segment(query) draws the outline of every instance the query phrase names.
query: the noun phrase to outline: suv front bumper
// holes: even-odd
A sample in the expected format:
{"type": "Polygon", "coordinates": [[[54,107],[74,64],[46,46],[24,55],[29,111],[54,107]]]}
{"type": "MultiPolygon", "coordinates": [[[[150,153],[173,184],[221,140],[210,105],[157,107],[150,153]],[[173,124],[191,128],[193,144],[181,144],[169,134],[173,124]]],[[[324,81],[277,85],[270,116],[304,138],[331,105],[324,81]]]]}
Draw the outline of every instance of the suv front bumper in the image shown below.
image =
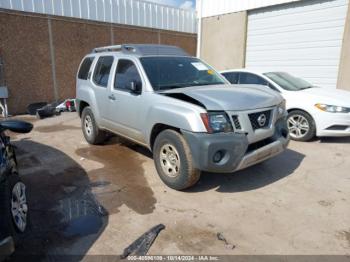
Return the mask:
{"type": "Polygon", "coordinates": [[[8,237],[0,241],[0,261],[1,261],[13,253],[15,249],[14,242],[12,237],[8,237]]]}
{"type": "Polygon", "coordinates": [[[199,133],[195,133],[183,130],[181,130],[191,150],[194,166],[203,171],[219,173],[229,173],[243,169],[256,164],[277,155],[285,150],[289,142],[289,137],[285,119],[284,118],[277,121],[275,127],[275,131],[273,136],[253,144],[249,145],[249,144],[246,134],[242,133],[219,133],[215,134],[199,133]]]}

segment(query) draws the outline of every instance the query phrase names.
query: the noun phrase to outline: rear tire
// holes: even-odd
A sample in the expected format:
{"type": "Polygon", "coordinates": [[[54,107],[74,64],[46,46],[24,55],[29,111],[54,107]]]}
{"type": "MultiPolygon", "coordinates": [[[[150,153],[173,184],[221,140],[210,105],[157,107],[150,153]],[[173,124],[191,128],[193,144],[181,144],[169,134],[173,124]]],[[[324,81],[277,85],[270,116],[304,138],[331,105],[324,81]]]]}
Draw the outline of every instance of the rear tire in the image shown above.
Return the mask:
{"type": "Polygon", "coordinates": [[[192,157],[187,143],[181,134],[173,130],[163,130],[156,138],[153,149],[154,162],[159,176],[166,185],[176,190],[183,190],[196,184],[200,177],[200,171],[193,166],[192,157]]]}
{"type": "Polygon", "coordinates": [[[103,130],[99,129],[97,125],[92,111],[90,107],[85,107],[83,110],[81,118],[82,131],[86,140],[89,144],[96,145],[102,144],[105,140],[106,138],[106,134],[103,130]]]}
{"type": "Polygon", "coordinates": [[[287,123],[289,131],[290,137],[292,140],[299,141],[310,141],[316,134],[316,126],[314,121],[312,117],[307,113],[303,111],[299,110],[294,110],[288,113],[287,123]]]}

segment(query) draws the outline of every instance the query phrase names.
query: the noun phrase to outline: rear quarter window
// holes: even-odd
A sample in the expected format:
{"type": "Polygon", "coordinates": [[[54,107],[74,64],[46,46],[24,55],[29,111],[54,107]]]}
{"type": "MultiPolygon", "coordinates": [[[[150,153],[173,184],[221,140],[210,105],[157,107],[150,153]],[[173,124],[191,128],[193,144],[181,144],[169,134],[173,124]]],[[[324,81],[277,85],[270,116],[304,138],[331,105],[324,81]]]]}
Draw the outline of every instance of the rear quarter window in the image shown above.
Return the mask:
{"type": "Polygon", "coordinates": [[[111,68],[114,59],[113,56],[100,56],[95,67],[94,75],[93,76],[93,80],[95,84],[100,86],[103,87],[107,87],[110,73],[111,68]]]}
{"type": "Polygon", "coordinates": [[[94,59],[94,57],[88,57],[84,59],[80,67],[78,74],[78,78],[83,80],[87,80],[91,65],[94,59]]]}

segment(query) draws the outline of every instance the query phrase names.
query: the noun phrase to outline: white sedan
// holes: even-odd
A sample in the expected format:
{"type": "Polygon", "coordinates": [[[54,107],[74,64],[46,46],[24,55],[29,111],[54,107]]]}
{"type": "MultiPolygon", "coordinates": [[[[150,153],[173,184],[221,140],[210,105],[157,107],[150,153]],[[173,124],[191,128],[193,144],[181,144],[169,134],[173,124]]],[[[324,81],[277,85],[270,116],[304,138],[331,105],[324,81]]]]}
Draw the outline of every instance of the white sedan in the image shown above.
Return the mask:
{"type": "Polygon", "coordinates": [[[255,84],[262,85],[262,88],[270,88],[280,93],[286,100],[286,107],[288,111],[288,118],[287,122],[291,138],[298,141],[307,141],[316,136],[320,137],[325,136],[350,136],[350,92],[344,90],[334,89],[328,89],[314,86],[303,79],[293,76],[285,72],[270,72],[262,73],[243,69],[238,70],[229,70],[220,72],[231,84],[255,84]]]}

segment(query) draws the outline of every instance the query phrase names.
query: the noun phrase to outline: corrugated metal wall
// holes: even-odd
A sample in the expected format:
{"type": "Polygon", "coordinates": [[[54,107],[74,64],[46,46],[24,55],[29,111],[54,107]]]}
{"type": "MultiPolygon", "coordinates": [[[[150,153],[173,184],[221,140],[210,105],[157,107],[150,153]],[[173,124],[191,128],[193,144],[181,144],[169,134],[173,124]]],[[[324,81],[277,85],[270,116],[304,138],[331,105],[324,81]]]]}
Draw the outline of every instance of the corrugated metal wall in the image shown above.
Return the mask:
{"type": "Polygon", "coordinates": [[[201,15],[201,17],[207,17],[224,14],[254,9],[268,6],[297,1],[301,0],[201,0],[197,1],[197,9],[201,15]],[[200,7],[200,2],[203,5],[200,7]],[[199,9],[202,8],[201,13],[199,9]]]}
{"type": "Polygon", "coordinates": [[[0,0],[0,8],[54,15],[72,17],[107,22],[147,27],[191,33],[197,32],[197,27],[196,14],[194,10],[186,10],[140,0],[0,0]]]}

